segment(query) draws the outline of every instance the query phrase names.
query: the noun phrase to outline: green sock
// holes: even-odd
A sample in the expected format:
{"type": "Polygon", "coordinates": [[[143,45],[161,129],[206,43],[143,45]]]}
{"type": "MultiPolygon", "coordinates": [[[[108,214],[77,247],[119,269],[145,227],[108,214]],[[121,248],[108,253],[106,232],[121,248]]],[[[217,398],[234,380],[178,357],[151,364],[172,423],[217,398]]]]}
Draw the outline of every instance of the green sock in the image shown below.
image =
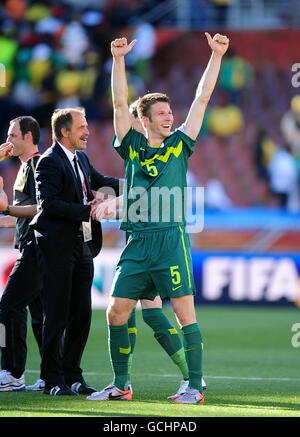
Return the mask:
{"type": "Polygon", "coordinates": [[[202,340],[200,331],[199,327],[197,323],[194,323],[183,327],[182,330],[184,337],[184,348],[187,362],[189,370],[189,387],[194,388],[202,392],[202,340]]]}
{"type": "Polygon", "coordinates": [[[129,356],[128,367],[128,379],[130,382],[131,378],[132,362],[133,354],[136,342],[137,333],[136,322],[136,315],[135,308],[132,312],[130,317],[128,321],[128,329],[131,351],[129,356]]]}
{"type": "Polygon", "coordinates": [[[170,356],[173,362],[177,365],[180,370],[182,374],[182,378],[185,380],[188,380],[189,378],[189,373],[186,359],[185,352],[183,347],[177,351],[177,352],[170,356]]]}
{"type": "Polygon", "coordinates": [[[142,312],[144,321],[151,327],[154,332],[154,335],[156,339],[180,370],[182,374],[183,378],[187,380],[189,376],[188,369],[183,348],[182,343],[177,331],[174,327],[170,322],[163,312],[161,308],[152,308],[150,309],[143,309],[142,312]]]}
{"type": "Polygon", "coordinates": [[[113,384],[122,390],[124,390],[127,385],[128,379],[128,362],[130,351],[131,351],[127,323],[120,326],[109,326],[109,350],[111,362],[114,374],[114,379],[113,384]]]}

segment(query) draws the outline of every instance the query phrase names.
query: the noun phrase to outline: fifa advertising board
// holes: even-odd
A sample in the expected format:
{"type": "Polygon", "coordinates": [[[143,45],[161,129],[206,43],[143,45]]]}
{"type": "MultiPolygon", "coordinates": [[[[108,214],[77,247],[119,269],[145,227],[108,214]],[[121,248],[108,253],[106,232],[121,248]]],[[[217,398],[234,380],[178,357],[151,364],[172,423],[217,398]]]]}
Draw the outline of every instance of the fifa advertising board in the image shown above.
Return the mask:
{"type": "MultiPolygon", "coordinates": [[[[300,255],[285,253],[268,254],[246,253],[225,253],[196,251],[192,253],[194,275],[197,292],[196,297],[196,304],[217,304],[276,305],[295,305],[300,306],[300,255]]],[[[92,302],[94,308],[106,308],[114,275],[116,265],[121,254],[122,248],[104,248],[94,260],[95,271],[92,290],[92,302]]],[[[0,295],[2,294],[10,272],[19,254],[17,250],[6,248],[0,248],[0,295]]]]}
{"type": "Polygon", "coordinates": [[[300,256],[282,253],[270,254],[258,254],[224,253],[220,254],[214,253],[195,252],[193,256],[194,273],[197,291],[196,300],[197,303],[222,304],[249,304],[253,305],[257,304],[282,305],[300,305],[300,256]]]}

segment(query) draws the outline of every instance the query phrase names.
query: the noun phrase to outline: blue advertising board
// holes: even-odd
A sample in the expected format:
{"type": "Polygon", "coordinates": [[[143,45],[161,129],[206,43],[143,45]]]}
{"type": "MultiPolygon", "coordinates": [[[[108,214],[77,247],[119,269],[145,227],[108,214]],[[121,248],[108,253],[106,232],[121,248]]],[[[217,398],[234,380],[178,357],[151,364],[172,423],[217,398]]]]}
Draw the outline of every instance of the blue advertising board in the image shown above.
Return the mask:
{"type": "Polygon", "coordinates": [[[222,253],[197,251],[192,253],[193,259],[194,274],[197,291],[196,298],[196,304],[244,304],[259,305],[263,304],[274,305],[295,305],[300,306],[300,255],[294,255],[282,253],[268,254],[226,252],[222,253]]]}

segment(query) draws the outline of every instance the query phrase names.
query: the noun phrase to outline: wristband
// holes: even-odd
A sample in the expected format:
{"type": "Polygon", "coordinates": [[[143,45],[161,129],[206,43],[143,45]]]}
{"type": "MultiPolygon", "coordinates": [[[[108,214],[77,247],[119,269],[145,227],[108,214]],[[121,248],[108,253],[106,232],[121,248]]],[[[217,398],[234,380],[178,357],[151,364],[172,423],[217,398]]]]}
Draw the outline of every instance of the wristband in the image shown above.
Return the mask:
{"type": "Polygon", "coordinates": [[[2,210],[2,214],[6,216],[10,215],[10,209],[8,205],[7,207],[3,212],[2,210]]]}

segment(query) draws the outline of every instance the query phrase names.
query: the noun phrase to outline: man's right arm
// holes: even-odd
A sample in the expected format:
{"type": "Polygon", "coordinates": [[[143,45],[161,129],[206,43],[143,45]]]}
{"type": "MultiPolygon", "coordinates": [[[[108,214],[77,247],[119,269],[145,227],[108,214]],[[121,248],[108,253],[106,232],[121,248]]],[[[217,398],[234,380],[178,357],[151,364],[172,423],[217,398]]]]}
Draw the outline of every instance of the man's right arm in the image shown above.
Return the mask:
{"type": "Polygon", "coordinates": [[[131,51],[137,40],[133,40],[129,45],[126,38],[118,38],[111,42],[111,51],[113,58],[112,72],[111,79],[112,97],[114,113],[114,125],[115,133],[119,141],[123,139],[131,127],[131,121],[128,106],[128,88],[125,67],[125,55],[131,51]]]}

